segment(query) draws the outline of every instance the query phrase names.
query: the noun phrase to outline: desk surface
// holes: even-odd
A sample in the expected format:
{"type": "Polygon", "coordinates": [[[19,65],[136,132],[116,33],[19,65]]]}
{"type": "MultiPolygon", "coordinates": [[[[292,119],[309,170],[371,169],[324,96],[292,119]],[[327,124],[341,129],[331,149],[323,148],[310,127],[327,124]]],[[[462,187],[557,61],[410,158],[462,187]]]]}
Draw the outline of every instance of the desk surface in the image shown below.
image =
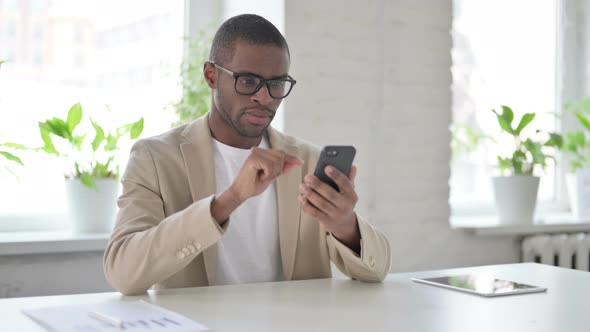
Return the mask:
{"type": "Polygon", "coordinates": [[[371,284],[348,280],[328,279],[243,285],[150,291],[148,295],[137,297],[124,297],[117,293],[107,293],[4,299],[0,301],[1,331],[45,331],[22,313],[20,309],[55,305],[143,299],[177,312],[204,324],[214,331],[454,331],[569,331],[590,331],[590,325],[590,273],[531,263],[527,263],[432,271],[392,274],[382,284],[371,284]],[[429,277],[476,272],[489,273],[500,278],[547,287],[548,293],[528,294],[494,298],[486,298],[412,282],[411,277],[429,277]]]}

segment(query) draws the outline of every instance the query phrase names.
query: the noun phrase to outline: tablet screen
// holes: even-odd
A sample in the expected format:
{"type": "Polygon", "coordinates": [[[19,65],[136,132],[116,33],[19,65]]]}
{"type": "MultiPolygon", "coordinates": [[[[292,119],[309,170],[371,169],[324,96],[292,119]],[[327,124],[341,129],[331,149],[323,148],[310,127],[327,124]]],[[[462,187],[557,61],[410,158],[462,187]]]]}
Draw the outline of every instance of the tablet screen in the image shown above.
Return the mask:
{"type": "Polygon", "coordinates": [[[545,288],[499,279],[490,276],[482,275],[460,275],[458,276],[453,276],[433,278],[418,279],[414,279],[414,281],[430,284],[437,286],[447,287],[487,296],[492,296],[525,293],[546,291],[545,288]]]}

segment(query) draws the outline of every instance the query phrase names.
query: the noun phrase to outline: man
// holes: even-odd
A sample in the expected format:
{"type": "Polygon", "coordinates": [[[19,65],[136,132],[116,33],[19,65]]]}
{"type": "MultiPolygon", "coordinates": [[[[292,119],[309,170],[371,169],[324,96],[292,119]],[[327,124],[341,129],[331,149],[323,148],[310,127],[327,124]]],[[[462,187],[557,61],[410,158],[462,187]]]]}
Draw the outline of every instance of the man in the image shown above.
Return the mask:
{"type": "Polygon", "coordinates": [[[339,185],[340,193],[312,175],[319,156],[319,148],[279,132],[269,126],[282,99],[289,94],[296,82],[288,74],[290,59],[289,49],[283,36],[270,22],[257,15],[240,15],[227,20],[218,30],[213,41],[209,62],[204,65],[204,75],[212,93],[211,109],[208,114],[191,123],[155,137],[140,140],[133,146],[125,174],[122,178],[123,192],[118,201],[119,211],[116,224],[104,256],[104,268],[108,281],[123,294],[139,294],[150,288],[171,288],[331,277],[330,261],[351,278],[375,282],[383,280],[390,267],[390,249],[386,238],[353,211],[358,198],[354,188],[355,166],[349,177],[328,166],[326,173],[339,185]]]}

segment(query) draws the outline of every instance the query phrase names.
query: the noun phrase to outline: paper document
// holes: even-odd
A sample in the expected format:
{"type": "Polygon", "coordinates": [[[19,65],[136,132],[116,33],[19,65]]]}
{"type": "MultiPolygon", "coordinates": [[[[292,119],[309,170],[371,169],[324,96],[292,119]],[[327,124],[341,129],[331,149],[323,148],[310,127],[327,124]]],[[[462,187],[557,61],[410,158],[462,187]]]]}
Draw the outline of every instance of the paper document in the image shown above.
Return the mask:
{"type": "Polygon", "coordinates": [[[128,302],[112,302],[92,304],[57,306],[23,310],[25,314],[49,330],[57,332],[99,332],[128,331],[133,332],[138,331],[165,332],[192,332],[207,331],[208,328],[181,315],[163,308],[140,300],[128,302]]]}

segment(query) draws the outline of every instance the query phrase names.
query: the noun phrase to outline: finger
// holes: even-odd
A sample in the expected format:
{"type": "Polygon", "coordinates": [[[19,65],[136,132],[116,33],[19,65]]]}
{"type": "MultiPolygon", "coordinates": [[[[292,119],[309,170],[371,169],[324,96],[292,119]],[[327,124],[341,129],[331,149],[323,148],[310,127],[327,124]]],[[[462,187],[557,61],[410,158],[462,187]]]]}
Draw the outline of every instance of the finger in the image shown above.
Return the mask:
{"type": "Polygon", "coordinates": [[[349,179],[352,183],[354,187],[354,183],[357,173],[357,169],[356,165],[353,165],[350,172],[349,177],[349,179]]]}
{"type": "Polygon", "coordinates": [[[310,189],[307,194],[306,199],[311,203],[319,210],[321,211],[332,219],[337,215],[339,209],[335,205],[319,194],[314,190],[310,189]]]}
{"type": "Polygon", "coordinates": [[[272,151],[268,149],[269,153],[267,156],[269,160],[271,160],[273,168],[273,172],[272,177],[274,179],[278,177],[282,172],[284,161],[284,154],[279,151],[269,152],[272,151]]]}
{"type": "Polygon", "coordinates": [[[279,150],[267,149],[269,150],[263,150],[265,154],[275,157],[279,161],[279,165],[280,169],[279,176],[285,173],[294,167],[303,165],[303,161],[295,156],[287,154],[285,151],[279,150]]]}
{"type": "Polygon", "coordinates": [[[350,179],[336,168],[332,166],[327,166],[324,170],[328,177],[330,177],[338,186],[341,192],[349,194],[355,191],[352,183],[350,179]]]}
{"type": "Polygon", "coordinates": [[[303,164],[297,163],[284,163],[283,166],[283,168],[280,174],[282,175],[283,174],[296,167],[299,167],[303,164]]]}
{"type": "Polygon", "coordinates": [[[332,187],[322,181],[314,175],[307,175],[304,179],[304,183],[334,205],[340,208],[345,208],[346,204],[345,199],[342,194],[337,191],[332,187]]]}
{"type": "Polygon", "coordinates": [[[311,204],[308,200],[300,196],[299,199],[300,205],[305,213],[309,214],[310,215],[319,221],[323,221],[328,220],[328,216],[324,213],[311,204]]]}
{"type": "Polygon", "coordinates": [[[284,160],[281,172],[281,174],[283,174],[292,169],[295,167],[301,166],[305,163],[304,162],[303,160],[297,157],[284,153],[284,160]]]}
{"type": "Polygon", "coordinates": [[[303,165],[304,163],[305,162],[301,159],[295,156],[285,153],[284,152],[285,162],[286,163],[298,165],[303,165]]]}
{"type": "Polygon", "coordinates": [[[277,172],[275,164],[277,163],[270,156],[261,153],[257,153],[254,157],[254,165],[262,174],[259,175],[259,179],[262,181],[267,181],[271,180],[276,177],[275,173],[277,172]]]}

